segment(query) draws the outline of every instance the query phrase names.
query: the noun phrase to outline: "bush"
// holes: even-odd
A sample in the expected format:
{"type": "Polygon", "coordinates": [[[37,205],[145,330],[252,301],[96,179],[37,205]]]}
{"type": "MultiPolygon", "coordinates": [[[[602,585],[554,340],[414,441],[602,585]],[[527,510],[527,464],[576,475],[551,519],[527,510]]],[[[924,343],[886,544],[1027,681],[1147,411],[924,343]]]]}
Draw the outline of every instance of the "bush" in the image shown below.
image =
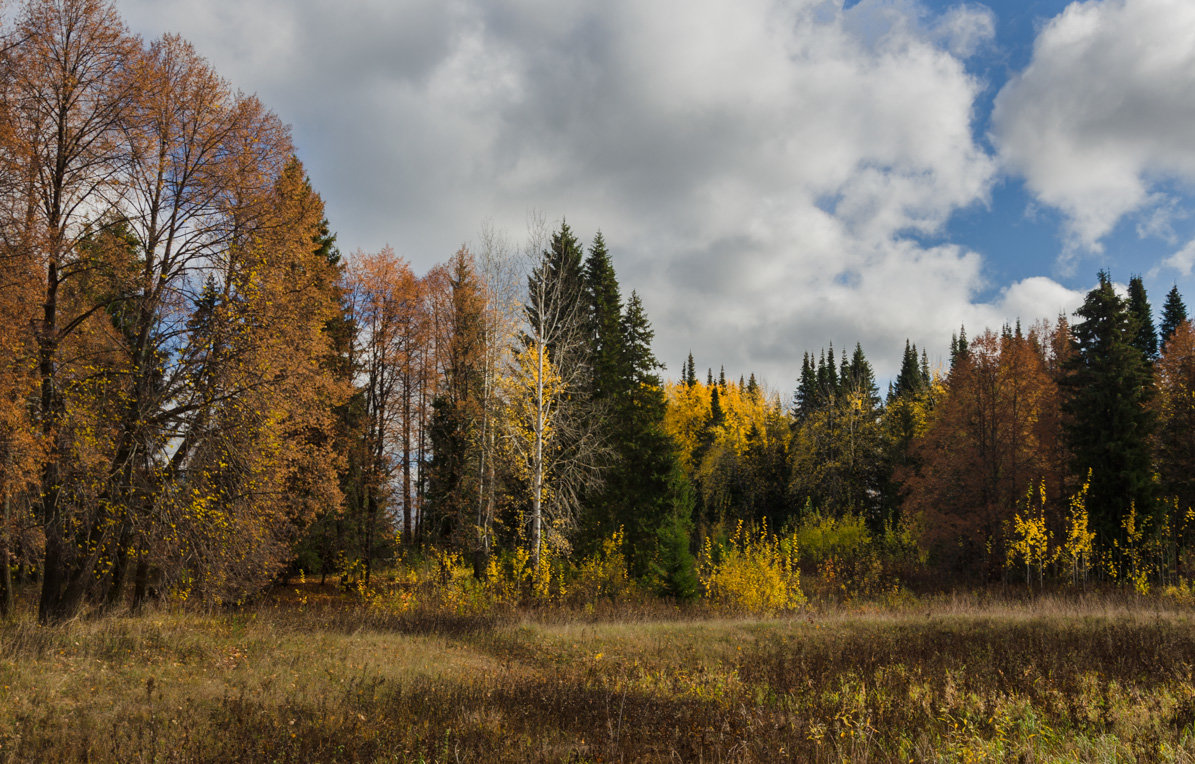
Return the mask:
{"type": "Polygon", "coordinates": [[[630,594],[634,588],[634,584],[628,573],[627,561],[623,551],[624,541],[624,533],[621,528],[608,538],[603,540],[599,550],[589,557],[580,562],[574,578],[568,587],[567,595],[569,599],[575,602],[590,603],[599,599],[617,600],[630,594]]]}
{"type": "Polygon", "coordinates": [[[757,533],[746,531],[741,520],[726,544],[715,547],[707,537],[698,564],[698,576],[706,596],[717,604],[736,610],[767,613],[796,608],[806,601],[800,587],[796,540],[791,536],[782,540],[768,533],[766,522],[757,533]]]}
{"type": "Polygon", "coordinates": [[[801,551],[803,561],[817,567],[832,559],[844,564],[851,564],[872,555],[872,538],[862,518],[849,514],[837,518],[815,512],[805,517],[794,532],[796,542],[801,551]]]}

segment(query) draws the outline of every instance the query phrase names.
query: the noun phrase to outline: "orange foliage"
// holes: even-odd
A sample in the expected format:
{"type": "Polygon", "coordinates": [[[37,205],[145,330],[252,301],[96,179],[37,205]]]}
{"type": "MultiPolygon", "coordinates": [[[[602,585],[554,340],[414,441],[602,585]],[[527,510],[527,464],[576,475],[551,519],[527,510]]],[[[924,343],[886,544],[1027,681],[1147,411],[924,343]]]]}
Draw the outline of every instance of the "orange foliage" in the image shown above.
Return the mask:
{"type": "MultiPolygon", "coordinates": [[[[1042,345],[1040,329],[1023,336],[1006,330],[1001,336],[989,331],[972,341],[969,352],[957,362],[947,381],[945,393],[934,411],[927,432],[914,446],[917,469],[907,477],[907,510],[919,526],[923,542],[948,561],[961,565],[982,561],[991,575],[999,571],[1005,558],[1004,539],[1022,495],[1044,479],[1049,486],[1061,486],[1063,472],[1057,428],[1058,387],[1048,370],[1048,356],[1042,345]]],[[[1064,494],[1060,488],[1052,491],[1057,498],[1064,494]]]]}

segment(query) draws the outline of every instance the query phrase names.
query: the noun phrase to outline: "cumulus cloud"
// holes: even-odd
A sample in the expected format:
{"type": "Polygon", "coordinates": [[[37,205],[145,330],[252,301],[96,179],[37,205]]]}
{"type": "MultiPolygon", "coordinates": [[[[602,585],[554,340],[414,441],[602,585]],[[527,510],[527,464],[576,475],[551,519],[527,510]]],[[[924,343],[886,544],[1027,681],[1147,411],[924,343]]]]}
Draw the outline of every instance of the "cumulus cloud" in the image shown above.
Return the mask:
{"type": "Polygon", "coordinates": [[[1175,270],[1183,276],[1190,276],[1195,268],[1195,240],[1191,240],[1181,249],[1163,260],[1158,267],[1152,270],[1149,276],[1156,277],[1162,268],[1170,268],[1175,270]]]}
{"type": "MultiPolygon", "coordinates": [[[[1126,214],[1156,208],[1166,211],[1169,201],[1161,183],[1195,181],[1195,45],[1195,4],[1185,0],[1091,0],[1073,3],[1040,30],[1029,66],[1006,84],[996,98],[992,119],[992,134],[1004,163],[1024,177],[1030,189],[1043,201],[1061,210],[1066,217],[1072,246],[1098,251],[1101,240],[1126,214]]],[[[1141,231],[1151,233],[1162,216],[1147,219],[1141,231]]]]}
{"type": "Polygon", "coordinates": [[[895,371],[905,338],[944,348],[952,329],[1026,317],[1031,297],[1058,298],[1050,283],[1022,282],[986,304],[974,298],[987,287],[981,254],[948,243],[930,246],[954,211],[986,201],[996,163],[974,140],[973,106],[983,85],[967,72],[964,57],[993,38],[992,12],[972,3],[935,15],[914,1],[863,0],[847,9],[840,0],[660,0],[615,0],[597,5],[576,0],[423,0],[341,3],[280,0],[118,0],[132,27],[148,35],[175,30],[189,38],[233,84],[257,93],[295,127],[297,143],[345,247],[377,248],[386,241],[423,268],[446,257],[485,220],[517,235],[530,209],[563,216],[586,237],[602,227],[624,286],[640,291],[657,331],[657,351],[674,373],[691,348],[699,363],[764,374],[777,386],[788,388],[805,349],[861,341],[883,375],[895,371]]]}

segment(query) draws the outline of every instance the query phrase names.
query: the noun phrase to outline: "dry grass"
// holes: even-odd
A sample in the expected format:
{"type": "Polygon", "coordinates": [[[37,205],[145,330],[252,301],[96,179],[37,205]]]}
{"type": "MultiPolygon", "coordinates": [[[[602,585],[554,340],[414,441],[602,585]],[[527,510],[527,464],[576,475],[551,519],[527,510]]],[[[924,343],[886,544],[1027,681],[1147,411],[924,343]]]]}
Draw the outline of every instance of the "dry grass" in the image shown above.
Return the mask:
{"type": "Polygon", "coordinates": [[[0,626],[0,761],[611,761],[676,760],[733,761],[1195,761],[1195,614],[1156,602],[1110,597],[989,600],[968,596],[809,610],[783,620],[718,619],[705,611],[649,610],[617,621],[591,611],[451,617],[430,613],[386,616],[333,597],[310,597],[301,606],[292,599],[233,614],[158,613],[138,617],[83,620],[48,630],[24,620],[0,626]]]}

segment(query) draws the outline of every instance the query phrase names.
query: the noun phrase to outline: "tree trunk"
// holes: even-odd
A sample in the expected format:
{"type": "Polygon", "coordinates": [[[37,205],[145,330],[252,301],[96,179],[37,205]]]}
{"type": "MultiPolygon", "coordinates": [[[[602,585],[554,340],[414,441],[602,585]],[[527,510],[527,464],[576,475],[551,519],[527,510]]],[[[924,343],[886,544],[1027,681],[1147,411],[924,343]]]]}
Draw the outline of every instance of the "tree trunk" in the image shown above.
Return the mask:
{"type": "Polygon", "coordinates": [[[137,562],[134,578],[134,588],[131,609],[135,614],[140,612],[148,596],[149,564],[148,566],[147,555],[141,554],[137,562]]]}
{"type": "Polygon", "coordinates": [[[543,483],[543,455],[545,418],[544,403],[544,362],[545,348],[541,342],[537,347],[536,408],[535,446],[532,482],[533,495],[532,499],[531,560],[533,565],[538,566],[541,551],[542,511],[543,483]]]}
{"type": "Polygon", "coordinates": [[[403,536],[404,544],[411,545],[413,538],[413,520],[411,458],[412,454],[411,443],[412,430],[411,425],[412,410],[411,379],[409,367],[404,375],[403,410],[403,422],[402,431],[403,435],[402,458],[403,492],[403,536]]]}

